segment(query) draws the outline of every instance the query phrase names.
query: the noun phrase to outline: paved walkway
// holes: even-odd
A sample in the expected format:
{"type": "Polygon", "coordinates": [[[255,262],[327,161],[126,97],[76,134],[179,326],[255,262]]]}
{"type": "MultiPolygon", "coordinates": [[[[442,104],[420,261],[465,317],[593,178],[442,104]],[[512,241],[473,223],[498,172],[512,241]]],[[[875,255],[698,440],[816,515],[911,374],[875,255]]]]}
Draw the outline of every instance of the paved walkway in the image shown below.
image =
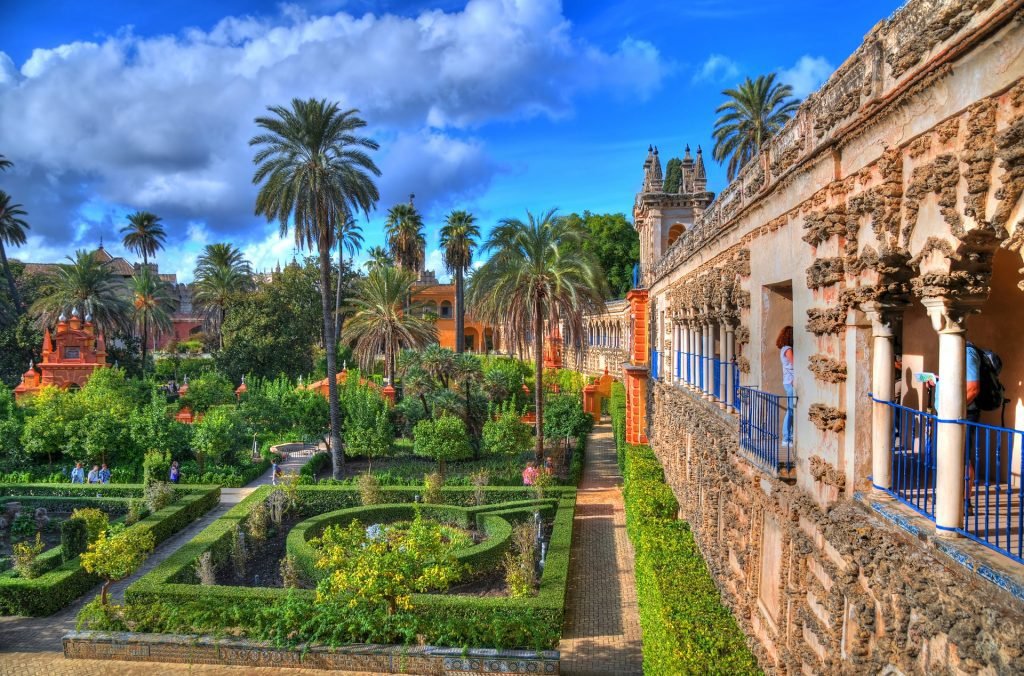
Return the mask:
{"type": "Polygon", "coordinates": [[[584,471],[577,500],[563,637],[560,643],[562,674],[642,674],[641,632],[638,614],[634,572],[634,553],[626,533],[621,487],[611,426],[605,423],[595,426],[588,440],[584,471]]]}
{"type": "MultiPolygon", "coordinates": [[[[64,609],[49,617],[39,618],[0,616],[0,676],[11,674],[111,674],[150,674],[157,665],[132,665],[128,663],[84,660],[65,661],[63,657],[62,638],[64,634],[75,629],[77,615],[81,607],[97,596],[100,590],[98,586],[64,609]]],[[[159,545],[139,570],[127,579],[114,584],[111,589],[113,603],[123,603],[125,590],[140,577],[152,570],[200,532],[257,488],[272,483],[272,474],[269,470],[243,488],[222,488],[220,503],[213,509],[159,545]]],[[[297,473],[312,456],[312,450],[291,453],[281,467],[285,474],[297,473]]],[[[159,673],[186,673],[190,671],[187,665],[159,664],[159,673]]],[[[198,673],[221,673],[215,671],[224,667],[192,667],[198,673]]],[[[277,673],[286,674],[315,673],[307,670],[282,669],[277,673]]],[[[233,673],[228,669],[222,673],[233,673]]]]}

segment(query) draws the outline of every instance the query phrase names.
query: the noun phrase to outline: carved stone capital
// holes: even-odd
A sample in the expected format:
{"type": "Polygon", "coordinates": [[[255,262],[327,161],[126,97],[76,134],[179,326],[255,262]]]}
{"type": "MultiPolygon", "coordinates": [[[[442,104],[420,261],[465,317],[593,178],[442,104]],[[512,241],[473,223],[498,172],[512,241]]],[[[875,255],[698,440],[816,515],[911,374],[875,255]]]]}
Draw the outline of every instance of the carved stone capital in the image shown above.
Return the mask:
{"type": "Polygon", "coordinates": [[[861,308],[871,323],[873,336],[880,337],[893,337],[893,327],[895,322],[908,307],[904,304],[886,303],[878,301],[870,301],[861,304],[861,308]]]}
{"type": "Polygon", "coordinates": [[[960,300],[939,296],[922,298],[922,302],[931,321],[934,330],[941,333],[962,333],[966,331],[966,319],[968,315],[979,311],[978,305],[965,303],[960,300]]]}

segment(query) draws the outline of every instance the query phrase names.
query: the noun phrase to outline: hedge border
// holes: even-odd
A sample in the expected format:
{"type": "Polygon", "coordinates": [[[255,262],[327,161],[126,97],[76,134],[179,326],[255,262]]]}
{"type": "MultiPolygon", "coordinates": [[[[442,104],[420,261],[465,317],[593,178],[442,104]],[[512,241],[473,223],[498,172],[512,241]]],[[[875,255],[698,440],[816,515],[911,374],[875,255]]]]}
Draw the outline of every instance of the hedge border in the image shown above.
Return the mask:
{"type": "Polygon", "coordinates": [[[665,481],[663,468],[650,446],[630,446],[617,443],[624,481],[623,491],[627,531],[635,550],[635,572],[640,620],[643,637],[642,648],[644,673],[704,673],[761,674],[756,659],[749,649],[747,638],[729,609],[722,603],[721,594],[693,537],[688,523],[677,519],[679,507],[671,488],[665,481]]]}
{"type": "MultiPolygon", "coordinates": [[[[80,558],[76,557],[57,566],[36,578],[28,579],[17,576],[11,571],[0,572],[0,613],[33,616],[48,616],[61,609],[100,583],[100,578],[84,571],[80,565],[80,558]]],[[[141,520],[129,528],[144,528],[152,530],[156,544],[162,542],[214,507],[220,500],[220,486],[177,486],[178,500],[141,520]]],[[[99,491],[126,498],[143,496],[143,485],[113,485],[94,486],[39,484],[0,484],[0,495],[6,496],[9,490],[19,490],[19,497],[29,498],[36,496],[20,494],[25,487],[40,491],[39,496],[50,496],[69,498],[77,495],[84,499],[89,498],[82,493],[99,491]]],[[[45,552],[43,556],[60,557],[60,545],[45,552]]]]}
{"type": "MultiPolygon", "coordinates": [[[[420,633],[427,642],[435,645],[507,647],[543,650],[557,646],[563,622],[576,493],[574,488],[560,487],[549,491],[552,496],[546,500],[554,514],[554,524],[542,578],[536,595],[520,599],[501,597],[474,597],[445,594],[416,594],[411,598],[414,609],[421,619],[420,633]]],[[[236,524],[240,525],[252,507],[266,498],[273,489],[267,485],[256,490],[150,572],[126,589],[126,602],[133,605],[168,605],[179,622],[188,617],[187,631],[208,634],[222,632],[226,626],[257,633],[274,603],[286,601],[310,604],[309,612],[314,612],[315,590],[191,585],[185,580],[194,580],[194,563],[206,550],[223,557],[230,545],[229,534],[236,524]]],[[[298,490],[309,497],[321,493],[332,492],[335,503],[358,499],[358,490],[343,486],[299,486],[298,490]]],[[[526,497],[529,502],[519,507],[524,516],[536,510],[537,502],[529,488],[497,487],[492,493],[526,497]]],[[[443,496],[453,501],[460,501],[473,494],[473,487],[447,487],[441,490],[443,496]]],[[[503,506],[497,504],[468,507],[467,511],[475,518],[488,516],[486,510],[503,506]]],[[[405,493],[409,503],[420,488],[395,488],[389,490],[405,493]]],[[[170,626],[161,630],[184,631],[185,626],[170,626]]]]}

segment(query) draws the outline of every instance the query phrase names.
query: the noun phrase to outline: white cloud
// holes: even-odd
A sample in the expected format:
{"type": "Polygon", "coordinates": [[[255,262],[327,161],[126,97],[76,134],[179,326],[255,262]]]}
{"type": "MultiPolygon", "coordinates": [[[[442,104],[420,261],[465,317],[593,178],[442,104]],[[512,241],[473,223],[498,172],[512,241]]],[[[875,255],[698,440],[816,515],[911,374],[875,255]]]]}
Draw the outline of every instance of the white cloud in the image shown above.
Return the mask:
{"type": "Polygon", "coordinates": [[[794,96],[801,99],[805,98],[827,80],[835,69],[824,57],[813,57],[809,55],[804,55],[790,68],[778,68],[778,79],[782,82],[792,86],[794,96]]]}
{"type": "Polygon", "coordinates": [[[740,73],[739,65],[733,59],[721,54],[711,54],[699,68],[693,77],[693,82],[731,83],[740,73]]]}
{"type": "Polygon", "coordinates": [[[184,223],[203,220],[212,238],[254,229],[253,239],[261,241],[262,221],[253,216],[252,151],[246,143],[256,130],[252,120],[270,105],[285,104],[293,97],[325,97],[359,109],[383,147],[376,158],[384,173],[380,184],[384,200],[415,191],[423,208],[483,191],[498,168],[473,130],[492,122],[536,116],[562,117],[572,112],[573,99],[582,91],[604,90],[643,98],[659,87],[667,68],[652,44],[627,38],[614,50],[602,50],[576,37],[557,0],[470,0],[461,11],[426,10],[414,17],[344,13],[316,17],[290,5],[271,17],[227,17],[208,31],[193,29],[179,34],[139,38],[128,29],[96,42],[78,42],[35,51],[19,69],[0,51],[0,149],[17,167],[4,176],[5,186],[30,212],[34,232],[49,244],[70,242],[73,223],[85,220],[82,241],[113,235],[126,210],[147,209],[163,216],[173,237],[185,240],[184,223]],[[82,213],[89,199],[107,204],[106,214],[82,213]]]}

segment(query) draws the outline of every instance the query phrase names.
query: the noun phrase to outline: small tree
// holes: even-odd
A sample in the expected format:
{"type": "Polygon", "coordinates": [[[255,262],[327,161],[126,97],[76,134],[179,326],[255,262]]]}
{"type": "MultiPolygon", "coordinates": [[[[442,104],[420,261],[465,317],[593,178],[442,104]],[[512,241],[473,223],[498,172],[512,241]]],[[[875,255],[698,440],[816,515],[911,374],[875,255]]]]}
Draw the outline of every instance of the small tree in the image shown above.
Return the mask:
{"type": "Polygon", "coordinates": [[[39,576],[39,567],[37,559],[45,548],[45,544],[42,542],[40,533],[36,533],[36,537],[34,543],[24,542],[15,543],[12,547],[12,558],[13,566],[20,576],[27,579],[31,579],[39,576]]]}
{"type": "Polygon", "coordinates": [[[171,458],[169,453],[157,450],[151,450],[146,452],[143,462],[143,470],[144,484],[148,486],[154,483],[167,481],[169,477],[169,472],[171,464],[171,458]]]}
{"type": "Polygon", "coordinates": [[[495,411],[495,415],[488,419],[483,428],[483,442],[484,448],[487,453],[502,455],[517,455],[527,449],[531,440],[531,428],[522,421],[514,403],[510,401],[498,407],[495,411]]]}
{"type": "Polygon", "coordinates": [[[101,605],[106,606],[109,587],[115,582],[127,578],[139,568],[154,548],[155,544],[154,536],[151,530],[135,526],[108,538],[105,533],[95,542],[90,545],[88,551],[81,555],[81,564],[83,569],[104,579],[100,599],[101,605]]]}
{"type": "Polygon", "coordinates": [[[582,404],[578,397],[567,395],[563,395],[549,398],[547,405],[547,412],[545,420],[545,434],[552,439],[559,439],[563,450],[567,449],[569,440],[585,435],[592,428],[593,418],[583,410],[582,404]]]}
{"type": "Polygon", "coordinates": [[[472,454],[465,423],[461,419],[446,415],[434,420],[421,420],[414,429],[414,440],[413,453],[419,456],[431,458],[438,462],[438,470],[443,476],[446,461],[469,458],[472,454]]]}
{"type": "Polygon", "coordinates": [[[320,551],[316,566],[328,573],[317,589],[317,601],[329,600],[350,608],[362,608],[369,612],[384,607],[388,616],[411,608],[411,597],[413,593],[446,587],[461,577],[465,569],[455,557],[456,544],[443,537],[442,526],[423,520],[418,515],[408,528],[402,529],[386,526],[377,535],[370,535],[364,526],[354,521],[348,527],[330,526],[320,539],[313,541],[320,551]]]}
{"type": "Polygon", "coordinates": [[[80,520],[84,522],[87,534],[87,544],[95,542],[101,537],[103,533],[109,529],[109,518],[107,514],[100,510],[95,508],[79,508],[74,510],[71,516],[71,520],[80,520]]]}
{"type": "Polygon", "coordinates": [[[200,467],[200,472],[205,471],[205,461],[210,460],[219,463],[229,463],[237,459],[239,452],[248,448],[249,435],[242,422],[240,414],[234,406],[220,406],[210,410],[201,421],[194,426],[192,446],[200,467]]]}

